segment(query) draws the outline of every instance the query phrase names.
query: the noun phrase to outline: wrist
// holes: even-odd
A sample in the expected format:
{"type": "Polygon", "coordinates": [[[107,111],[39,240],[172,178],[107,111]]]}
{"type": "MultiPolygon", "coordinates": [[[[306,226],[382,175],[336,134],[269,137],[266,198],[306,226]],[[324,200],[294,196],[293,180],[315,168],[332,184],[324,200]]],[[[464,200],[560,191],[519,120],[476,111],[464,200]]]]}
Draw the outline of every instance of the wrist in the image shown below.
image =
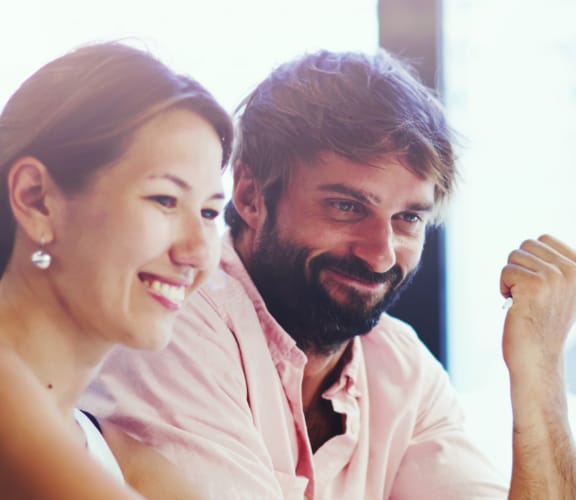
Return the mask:
{"type": "Polygon", "coordinates": [[[525,427],[534,427],[542,429],[552,425],[556,425],[561,421],[567,421],[567,399],[563,375],[560,369],[547,371],[533,370],[529,372],[510,372],[510,391],[515,430],[525,427]]]}
{"type": "Polygon", "coordinates": [[[564,364],[562,355],[546,353],[541,351],[523,351],[513,358],[505,359],[507,369],[510,377],[511,387],[525,388],[533,388],[534,390],[545,389],[552,387],[564,386],[564,364]]]}

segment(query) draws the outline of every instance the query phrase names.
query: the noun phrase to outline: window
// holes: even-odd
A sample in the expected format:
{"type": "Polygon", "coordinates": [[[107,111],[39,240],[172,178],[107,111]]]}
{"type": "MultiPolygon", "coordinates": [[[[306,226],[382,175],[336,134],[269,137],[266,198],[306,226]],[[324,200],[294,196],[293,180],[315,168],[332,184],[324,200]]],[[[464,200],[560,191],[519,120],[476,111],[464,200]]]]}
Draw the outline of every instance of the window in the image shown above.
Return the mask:
{"type": "Polygon", "coordinates": [[[500,340],[505,313],[502,309],[503,300],[499,293],[499,275],[509,253],[525,239],[549,232],[576,247],[576,64],[575,2],[568,0],[552,0],[548,2],[444,0],[444,42],[445,99],[453,126],[462,134],[460,156],[463,178],[447,222],[448,344],[448,364],[452,379],[467,405],[470,427],[491,458],[507,473],[511,463],[511,420],[506,371],[500,351],[500,340]]]}

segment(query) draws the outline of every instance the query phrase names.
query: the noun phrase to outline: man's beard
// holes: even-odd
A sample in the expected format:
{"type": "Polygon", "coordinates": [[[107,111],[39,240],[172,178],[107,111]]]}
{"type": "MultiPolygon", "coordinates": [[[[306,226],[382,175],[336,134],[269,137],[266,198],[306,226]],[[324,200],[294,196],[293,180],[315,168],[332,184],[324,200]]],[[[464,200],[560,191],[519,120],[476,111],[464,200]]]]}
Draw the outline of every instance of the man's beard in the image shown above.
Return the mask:
{"type": "Polygon", "coordinates": [[[333,352],[346,341],[356,336],[368,333],[377,323],[382,314],[394,303],[416,272],[415,268],[405,276],[400,267],[395,265],[384,273],[374,273],[363,260],[355,256],[337,257],[328,253],[321,254],[310,259],[308,273],[306,269],[306,260],[310,252],[309,248],[300,246],[292,242],[280,240],[272,228],[259,239],[257,247],[246,264],[248,270],[270,313],[276,320],[292,337],[303,351],[312,354],[327,354],[333,352]],[[386,285],[384,294],[375,300],[373,294],[362,293],[353,287],[335,284],[331,285],[347,298],[340,302],[332,298],[320,280],[321,271],[327,269],[365,283],[386,285]]]}

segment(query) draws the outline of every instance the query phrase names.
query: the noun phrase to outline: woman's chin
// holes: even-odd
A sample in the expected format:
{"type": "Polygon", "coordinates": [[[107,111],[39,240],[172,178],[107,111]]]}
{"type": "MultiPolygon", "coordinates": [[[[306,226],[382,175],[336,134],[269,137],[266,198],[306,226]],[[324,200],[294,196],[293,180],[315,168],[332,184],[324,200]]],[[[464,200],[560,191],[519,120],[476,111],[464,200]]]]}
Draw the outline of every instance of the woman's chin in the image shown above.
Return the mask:
{"type": "Polygon", "coordinates": [[[163,349],[169,342],[173,334],[174,320],[147,324],[146,327],[138,329],[138,331],[133,332],[128,342],[122,344],[126,347],[133,349],[152,351],[157,351],[163,349]]]}

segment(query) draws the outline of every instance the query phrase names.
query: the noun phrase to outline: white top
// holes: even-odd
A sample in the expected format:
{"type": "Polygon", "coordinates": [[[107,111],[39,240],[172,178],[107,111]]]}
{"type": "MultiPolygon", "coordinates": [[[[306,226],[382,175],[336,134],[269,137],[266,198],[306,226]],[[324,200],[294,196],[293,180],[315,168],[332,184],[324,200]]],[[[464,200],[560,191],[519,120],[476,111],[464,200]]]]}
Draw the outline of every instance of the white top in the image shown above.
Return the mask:
{"type": "Polygon", "coordinates": [[[85,436],[86,440],[87,448],[91,456],[97,460],[108,472],[119,480],[124,483],[124,478],[120,468],[116,460],[104,438],[99,430],[87,416],[78,409],[74,409],[74,414],[76,421],[81,428],[85,436]]]}

